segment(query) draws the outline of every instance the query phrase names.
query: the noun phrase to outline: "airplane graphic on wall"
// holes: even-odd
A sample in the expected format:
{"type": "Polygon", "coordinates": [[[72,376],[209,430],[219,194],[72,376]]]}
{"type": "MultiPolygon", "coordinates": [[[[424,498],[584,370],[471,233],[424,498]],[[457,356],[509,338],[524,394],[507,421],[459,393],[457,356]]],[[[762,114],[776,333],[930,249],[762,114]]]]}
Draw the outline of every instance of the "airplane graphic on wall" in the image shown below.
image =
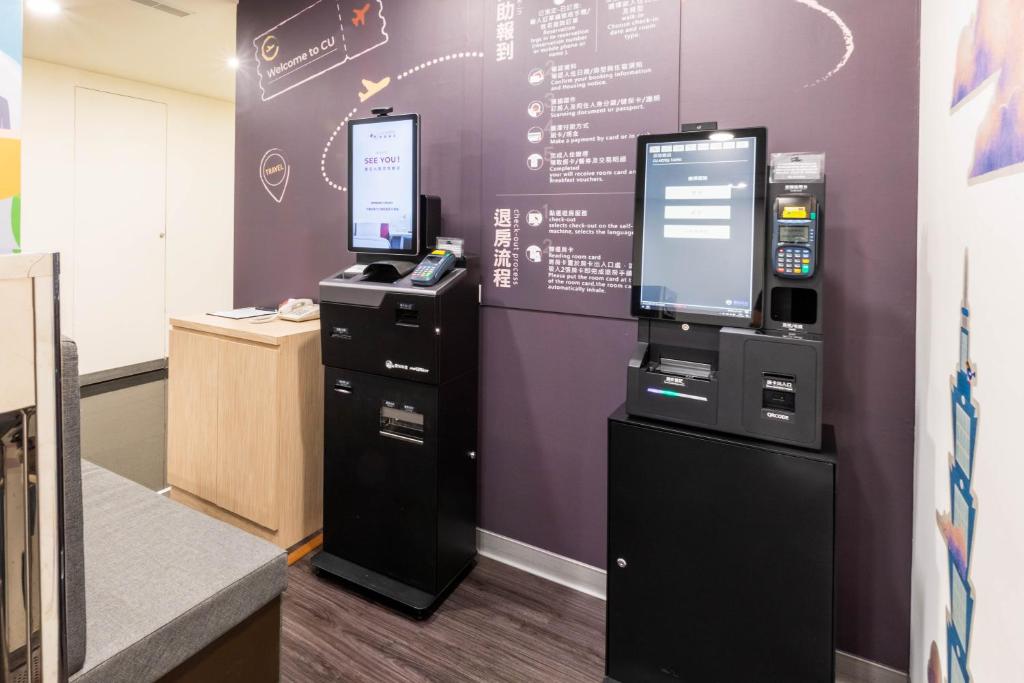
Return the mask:
{"type": "Polygon", "coordinates": [[[361,9],[357,8],[353,8],[353,17],[351,21],[353,26],[366,26],[366,15],[371,6],[367,2],[361,9]]]}

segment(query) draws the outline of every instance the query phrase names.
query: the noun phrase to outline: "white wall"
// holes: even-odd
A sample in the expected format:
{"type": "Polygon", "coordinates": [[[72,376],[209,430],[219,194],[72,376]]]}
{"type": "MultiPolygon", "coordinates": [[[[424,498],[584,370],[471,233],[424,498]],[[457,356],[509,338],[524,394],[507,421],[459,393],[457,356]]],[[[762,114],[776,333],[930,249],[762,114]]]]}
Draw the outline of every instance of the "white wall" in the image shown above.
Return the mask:
{"type": "MultiPolygon", "coordinates": [[[[999,75],[990,79],[957,108],[951,109],[958,43],[979,2],[940,2],[922,1],[921,60],[918,297],[917,308],[917,418],[911,670],[912,681],[954,681],[947,656],[946,618],[951,606],[947,548],[936,517],[951,512],[949,454],[954,452],[950,377],[957,371],[965,249],[969,259],[970,358],[977,375],[971,392],[978,407],[978,435],[970,487],[977,509],[968,573],[975,601],[967,661],[971,681],[1012,681],[1024,676],[1024,475],[1024,449],[1021,445],[1022,409],[1024,405],[1024,321],[1020,315],[1024,256],[1024,169],[1019,165],[977,179],[969,180],[979,128],[997,96],[999,75]],[[941,679],[928,669],[932,643],[938,647],[941,679]]],[[[1011,0],[1009,16],[995,18],[1016,41],[1020,39],[1022,0],[1011,0]]]]}
{"type": "MultiPolygon", "coordinates": [[[[83,87],[165,103],[167,108],[167,204],[166,309],[169,315],[204,312],[231,307],[233,298],[234,104],[232,103],[26,58],[24,68],[23,218],[22,222],[23,248],[27,251],[60,250],[62,258],[62,332],[73,336],[73,306],[117,304],[120,289],[132,286],[112,273],[107,301],[76,301],[73,290],[74,162],[75,87],[83,87]]],[[[109,191],[109,210],[116,213],[118,187],[109,191]]]]}

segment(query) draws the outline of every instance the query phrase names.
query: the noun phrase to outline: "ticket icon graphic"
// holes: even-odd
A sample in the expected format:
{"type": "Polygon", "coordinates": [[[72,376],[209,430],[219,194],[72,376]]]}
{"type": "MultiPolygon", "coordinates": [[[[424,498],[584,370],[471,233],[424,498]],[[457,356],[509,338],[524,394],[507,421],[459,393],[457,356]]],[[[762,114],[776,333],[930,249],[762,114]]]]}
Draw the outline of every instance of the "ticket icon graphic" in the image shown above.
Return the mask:
{"type": "Polygon", "coordinates": [[[253,41],[262,101],[268,101],[388,42],[383,0],[319,0],[256,37],[253,41]]]}

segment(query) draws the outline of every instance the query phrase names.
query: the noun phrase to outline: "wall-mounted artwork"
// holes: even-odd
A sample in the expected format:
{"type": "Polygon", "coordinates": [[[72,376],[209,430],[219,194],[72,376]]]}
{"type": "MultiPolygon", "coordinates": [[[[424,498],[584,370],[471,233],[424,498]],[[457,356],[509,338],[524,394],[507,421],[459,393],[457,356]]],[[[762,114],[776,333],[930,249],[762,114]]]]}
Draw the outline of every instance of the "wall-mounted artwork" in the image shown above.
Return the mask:
{"type": "MultiPolygon", "coordinates": [[[[977,373],[969,354],[970,312],[967,301],[967,262],[965,257],[963,298],[961,304],[958,359],[955,373],[951,378],[951,412],[953,453],[949,455],[949,512],[936,512],[938,529],[947,550],[949,588],[946,615],[946,645],[948,673],[947,683],[968,683],[972,680],[969,668],[969,663],[975,595],[970,576],[971,552],[975,536],[977,502],[972,483],[978,422],[978,406],[971,394],[977,373]]],[[[929,683],[943,683],[937,645],[933,643],[929,664],[929,683]]]]}
{"type": "Polygon", "coordinates": [[[22,35],[21,2],[17,0],[0,0],[0,254],[20,251],[20,165],[21,147],[19,133],[21,101],[22,57],[22,35]]]}
{"type": "Polygon", "coordinates": [[[1024,51],[1020,47],[1020,37],[1024,31],[1024,0],[978,0],[978,6],[970,24],[963,29],[958,48],[951,106],[954,110],[990,80],[995,78],[995,93],[978,131],[969,176],[972,180],[1006,169],[1024,170],[1024,60],[1024,51]]]}

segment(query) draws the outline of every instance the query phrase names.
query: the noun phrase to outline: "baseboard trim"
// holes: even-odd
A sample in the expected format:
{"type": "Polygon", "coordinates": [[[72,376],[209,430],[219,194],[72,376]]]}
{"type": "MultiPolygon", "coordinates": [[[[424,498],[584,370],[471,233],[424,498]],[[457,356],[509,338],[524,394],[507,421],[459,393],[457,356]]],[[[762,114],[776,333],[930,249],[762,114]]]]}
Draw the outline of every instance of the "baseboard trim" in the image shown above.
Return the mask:
{"type": "Polygon", "coordinates": [[[908,674],[896,670],[881,664],[838,650],[836,654],[836,665],[837,681],[849,681],[857,683],[906,683],[910,680],[908,674]]]}
{"type": "Polygon", "coordinates": [[[595,567],[484,529],[477,529],[477,545],[479,554],[556,583],[604,600],[606,596],[606,571],[595,567]]]}
{"type": "MultiPolygon", "coordinates": [[[[597,598],[606,599],[607,571],[493,532],[477,528],[477,552],[483,556],[597,598]]],[[[836,650],[837,680],[859,683],[905,683],[909,680],[907,674],[845,652],[836,650]]]]}
{"type": "Polygon", "coordinates": [[[167,369],[168,365],[167,359],[165,358],[100,371],[81,375],[80,380],[81,387],[103,383],[167,369]]]}

